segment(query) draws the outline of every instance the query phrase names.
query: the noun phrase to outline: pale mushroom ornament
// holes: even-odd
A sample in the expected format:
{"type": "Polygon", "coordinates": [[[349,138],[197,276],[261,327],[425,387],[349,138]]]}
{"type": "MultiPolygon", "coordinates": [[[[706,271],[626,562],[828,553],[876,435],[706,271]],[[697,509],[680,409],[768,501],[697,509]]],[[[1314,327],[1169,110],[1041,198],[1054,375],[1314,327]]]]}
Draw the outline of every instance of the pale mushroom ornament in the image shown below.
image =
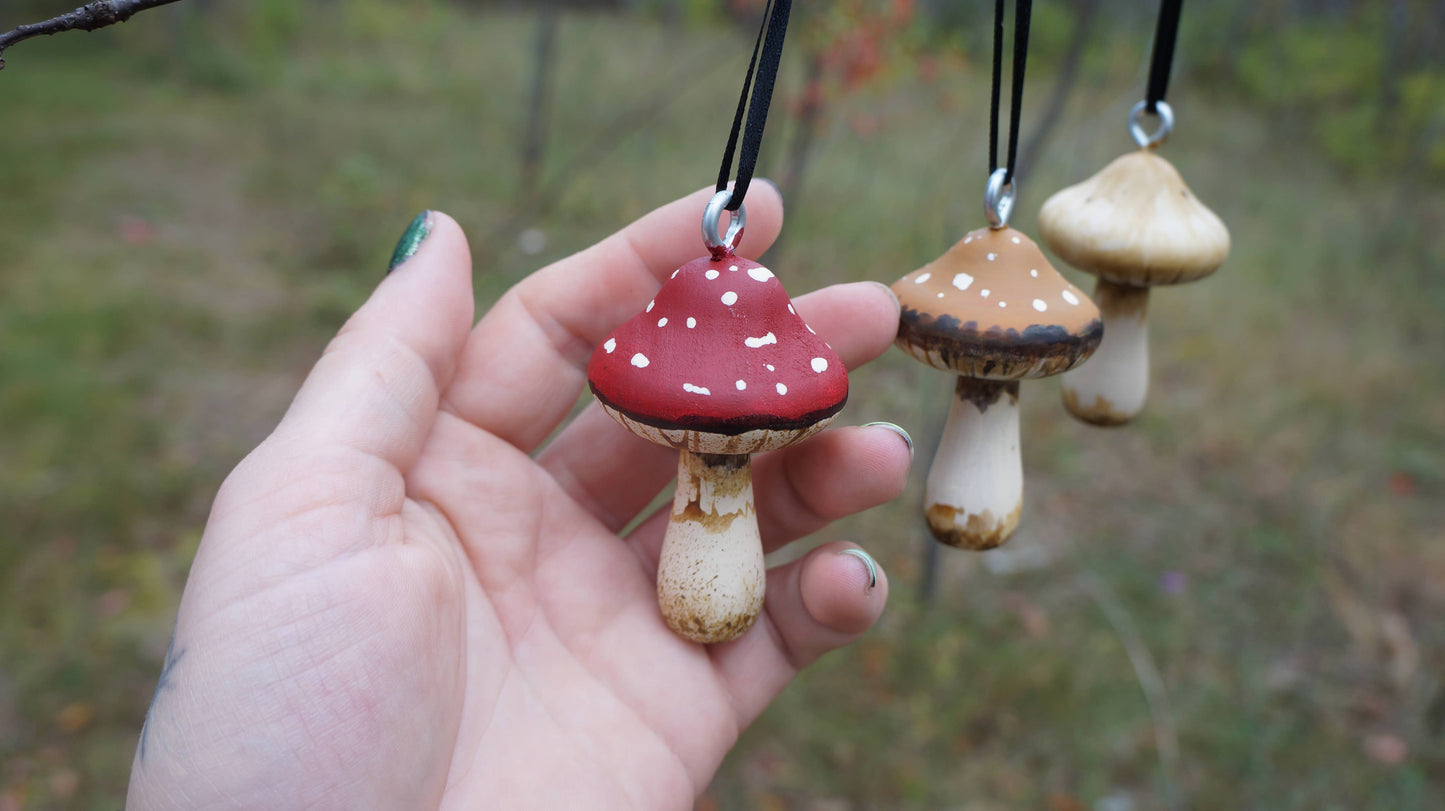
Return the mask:
{"type": "Polygon", "coordinates": [[[1062,376],[1062,393],[1066,409],[1081,421],[1102,426],[1122,425],[1141,413],[1147,396],[1149,369],[1146,312],[1150,287],[1194,282],[1213,273],[1228,258],[1231,238],[1223,222],[1195,196],[1172,165],[1154,152],[1174,130],[1174,110],[1164,101],[1182,0],[1166,0],[1161,7],[1146,98],[1133,106],[1127,126],[1139,150],[1116,159],[1097,174],[1048,198],[1040,212],[1039,225],[1045,244],[1066,262],[1099,278],[1094,296],[1104,318],[1105,338],[1090,362],[1062,376]],[[1156,114],[1159,124],[1154,133],[1147,133],[1140,122],[1145,112],[1156,114]]]}
{"type": "Polygon", "coordinates": [[[781,283],[768,268],[732,253],[745,222],[745,208],[735,214],[727,238],[717,238],[717,218],[731,193],[719,192],[704,215],[705,240],[712,254],[678,267],[644,311],[617,329],[594,352],[588,370],[590,389],[607,413],[638,437],[679,450],[678,480],[657,574],[658,604],[668,625],[679,635],[700,643],[724,642],[744,634],[761,611],[765,588],[765,567],[753,496],[750,455],[786,447],[818,433],[834,419],[847,401],[848,379],[842,360],[796,313],[781,283]]]}

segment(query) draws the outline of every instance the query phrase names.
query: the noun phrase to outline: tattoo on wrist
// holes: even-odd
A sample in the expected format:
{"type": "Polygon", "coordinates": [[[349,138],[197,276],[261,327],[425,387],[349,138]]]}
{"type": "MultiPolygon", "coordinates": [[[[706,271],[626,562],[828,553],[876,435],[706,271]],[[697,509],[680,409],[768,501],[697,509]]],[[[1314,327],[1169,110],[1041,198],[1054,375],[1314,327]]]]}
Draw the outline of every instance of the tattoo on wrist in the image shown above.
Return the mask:
{"type": "Polygon", "coordinates": [[[147,753],[148,737],[156,707],[163,693],[174,684],[174,669],[185,654],[185,648],[176,648],[174,632],[169,643],[161,671],[155,689],[151,703],[147,711],[140,734],[139,749],[139,759],[143,761],[147,753]]]}

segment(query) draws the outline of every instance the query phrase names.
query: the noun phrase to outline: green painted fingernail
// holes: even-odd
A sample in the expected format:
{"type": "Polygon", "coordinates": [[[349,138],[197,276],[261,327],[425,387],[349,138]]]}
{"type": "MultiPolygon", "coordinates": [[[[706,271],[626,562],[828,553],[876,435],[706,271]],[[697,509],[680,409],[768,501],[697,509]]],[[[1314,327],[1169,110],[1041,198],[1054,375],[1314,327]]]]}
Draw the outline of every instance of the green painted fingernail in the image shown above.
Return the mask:
{"type": "Polygon", "coordinates": [[[405,231],[397,244],[388,268],[388,274],[416,254],[424,242],[432,232],[433,224],[432,212],[428,210],[418,214],[405,231]]]}

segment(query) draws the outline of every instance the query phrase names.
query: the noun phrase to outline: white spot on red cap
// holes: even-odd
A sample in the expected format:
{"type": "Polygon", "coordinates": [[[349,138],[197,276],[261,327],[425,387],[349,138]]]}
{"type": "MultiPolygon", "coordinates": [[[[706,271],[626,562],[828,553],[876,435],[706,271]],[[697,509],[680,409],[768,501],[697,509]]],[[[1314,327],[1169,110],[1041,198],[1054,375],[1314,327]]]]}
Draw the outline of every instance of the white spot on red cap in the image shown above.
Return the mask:
{"type": "Polygon", "coordinates": [[[720,274],[717,270],[713,269],[709,269],[705,274],[705,278],[708,280],[714,280],[718,278],[720,274]]]}
{"type": "Polygon", "coordinates": [[[775,367],[771,364],[765,364],[766,369],[771,372],[775,371],[775,367]]]}
{"type": "Polygon", "coordinates": [[[749,337],[745,337],[744,344],[751,348],[758,348],[770,344],[777,344],[777,339],[773,332],[769,332],[765,335],[757,338],[749,337]]]}
{"type": "Polygon", "coordinates": [[[728,291],[721,296],[722,303],[728,306],[731,306],[736,303],[738,296],[736,292],[728,291]]]}
{"type": "Polygon", "coordinates": [[[952,283],[954,287],[961,291],[966,291],[971,285],[975,278],[968,273],[958,273],[953,278],[952,283]]]}
{"type": "Polygon", "coordinates": [[[738,391],[742,391],[746,389],[747,385],[744,380],[738,379],[735,384],[738,391]]]}
{"type": "Polygon", "coordinates": [[[1032,302],[1032,306],[1036,311],[1043,312],[1047,310],[1047,305],[1043,300],[1036,298],[1032,302]]]}
{"type": "Polygon", "coordinates": [[[776,390],[779,395],[785,395],[787,392],[787,387],[782,383],[780,382],[776,384],[776,390]]]}
{"type": "Polygon", "coordinates": [[[695,328],[697,322],[695,318],[689,317],[686,322],[686,326],[690,329],[695,328]]]}
{"type": "Polygon", "coordinates": [[[816,333],[810,325],[805,325],[810,333],[816,335],[816,333]]]}
{"type": "Polygon", "coordinates": [[[651,300],[647,306],[645,312],[651,312],[655,304],[655,300],[651,300]]]}
{"type": "Polygon", "coordinates": [[[774,277],[774,275],[771,271],[764,267],[755,267],[749,269],[747,272],[750,277],[759,282],[765,282],[774,277]]]}
{"type": "Polygon", "coordinates": [[[615,338],[609,338],[604,344],[604,349],[606,353],[611,354],[615,350],[616,346],[616,342],[615,338]]]}
{"type": "Polygon", "coordinates": [[[735,272],[739,270],[739,267],[735,265],[729,267],[730,272],[735,272]]]}
{"type": "Polygon", "coordinates": [[[670,279],[675,278],[678,274],[680,272],[680,268],[678,269],[673,271],[671,275],[670,274],[670,279]]]}
{"type": "Polygon", "coordinates": [[[631,359],[631,364],[636,367],[640,368],[644,368],[648,366],[650,362],[648,358],[643,353],[635,353],[631,359]]]}
{"type": "Polygon", "coordinates": [[[695,386],[689,383],[683,383],[683,387],[684,391],[691,393],[710,396],[711,392],[708,388],[695,386]]]}
{"type": "Polygon", "coordinates": [[[828,361],[824,358],[816,357],[811,360],[811,367],[815,373],[823,373],[828,367],[828,361]]]}
{"type": "Polygon", "coordinates": [[[791,303],[788,305],[788,309],[790,313],[796,315],[796,311],[791,303]]]}
{"type": "Polygon", "coordinates": [[[665,327],[668,322],[667,317],[662,317],[657,323],[658,328],[665,327]]]}
{"type": "Polygon", "coordinates": [[[914,283],[917,284],[922,284],[928,281],[931,277],[931,273],[923,273],[916,277],[914,283]]]}
{"type": "Polygon", "coordinates": [[[1067,290],[1062,291],[1062,296],[1066,302],[1076,306],[1079,304],[1079,300],[1077,296],[1074,295],[1072,291],[1065,289],[1067,290]]]}

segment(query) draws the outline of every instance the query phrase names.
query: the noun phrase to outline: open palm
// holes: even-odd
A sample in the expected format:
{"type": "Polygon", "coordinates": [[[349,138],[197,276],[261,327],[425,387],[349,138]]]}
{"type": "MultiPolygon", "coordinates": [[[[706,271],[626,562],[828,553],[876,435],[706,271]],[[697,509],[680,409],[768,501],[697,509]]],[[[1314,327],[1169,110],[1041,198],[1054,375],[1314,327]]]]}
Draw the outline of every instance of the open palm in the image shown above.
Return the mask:
{"type": "MultiPolygon", "coordinates": [[[[886,580],[870,591],[866,567],[832,543],[770,572],[764,615],[737,641],[708,648],[675,638],[658,613],[653,583],[667,508],[619,536],[675,475],[676,453],[631,436],[592,404],[554,436],[585,386],[585,365],[594,344],[645,305],[672,269],[701,252],[696,224],[706,190],[655,212],[604,242],[539,272],[509,291],[474,328],[470,260],[462,232],[448,217],[432,214],[433,232],[416,255],[391,274],[327,349],[276,431],[232,472],[218,496],[183,597],[174,640],[137,750],[129,799],[131,807],[394,808],[453,807],[684,808],[703,790],[738,735],[803,666],[872,626],[886,601],[886,580]]],[[[903,440],[882,428],[839,428],[754,463],[764,545],[772,550],[849,513],[889,500],[902,489],[910,455],[903,440]]],[[[897,305],[881,285],[840,285],[797,299],[797,309],[852,368],[884,351],[896,330],[897,305]]],[[[755,185],[743,254],[759,254],[778,232],[782,206],[771,188],[755,185]]]]}

